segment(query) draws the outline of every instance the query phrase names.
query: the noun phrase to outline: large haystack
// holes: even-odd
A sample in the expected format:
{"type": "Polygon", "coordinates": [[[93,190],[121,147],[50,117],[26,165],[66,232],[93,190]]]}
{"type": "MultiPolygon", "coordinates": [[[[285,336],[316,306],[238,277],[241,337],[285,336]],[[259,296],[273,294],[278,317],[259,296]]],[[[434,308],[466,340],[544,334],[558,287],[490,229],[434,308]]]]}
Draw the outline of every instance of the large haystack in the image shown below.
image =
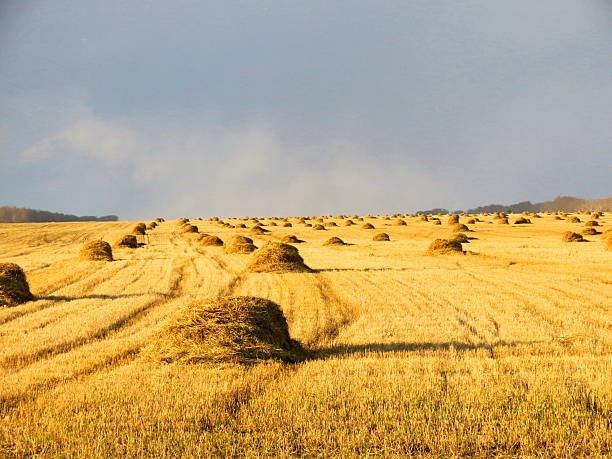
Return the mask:
{"type": "Polygon", "coordinates": [[[0,306],[15,306],[26,302],[36,300],[31,292],[24,272],[21,267],[13,263],[0,263],[0,306]]]}
{"type": "Polygon", "coordinates": [[[152,344],[145,350],[145,354],[163,362],[188,364],[207,363],[215,364],[224,363],[250,363],[260,360],[280,360],[286,362],[299,362],[307,356],[298,342],[290,338],[287,322],[280,307],[270,300],[254,297],[222,297],[206,300],[202,303],[180,308],[169,319],[161,331],[157,333],[152,344]]]}
{"type": "Polygon", "coordinates": [[[316,224],[312,226],[312,229],[315,230],[326,230],[324,226],[320,224],[316,224]]]}
{"type": "Polygon", "coordinates": [[[373,237],[373,241],[390,241],[390,238],[388,234],[383,232],[379,233],[378,233],[373,237]]]}
{"type": "Polygon", "coordinates": [[[445,254],[464,253],[460,242],[453,240],[439,239],[435,239],[430,245],[427,252],[429,255],[445,254]]]}
{"type": "Polygon", "coordinates": [[[514,222],[515,225],[520,224],[530,224],[532,223],[531,220],[524,217],[518,217],[514,222]]]}
{"type": "Polygon", "coordinates": [[[253,252],[258,248],[254,244],[252,239],[244,236],[238,235],[234,235],[224,243],[224,252],[230,254],[230,253],[237,254],[247,254],[253,252]]]}
{"type": "Polygon", "coordinates": [[[285,235],[281,240],[281,242],[288,244],[301,243],[306,242],[303,240],[301,240],[294,235],[285,235]]]}
{"type": "Polygon", "coordinates": [[[132,230],[132,234],[137,235],[145,235],[146,233],[146,225],[143,223],[137,223],[132,230]]]}
{"type": "Polygon", "coordinates": [[[585,240],[581,234],[569,231],[568,231],[563,234],[562,238],[562,242],[585,242],[585,240]]]}
{"type": "Polygon", "coordinates": [[[469,227],[468,226],[464,224],[459,223],[454,225],[453,224],[452,230],[453,232],[457,232],[470,231],[469,227]]]}
{"type": "Polygon", "coordinates": [[[201,239],[200,243],[204,246],[223,246],[224,242],[218,237],[213,235],[209,235],[201,239]]]}
{"type": "Polygon", "coordinates": [[[581,234],[586,235],[595,235],[602,234],[593,227],[585,227],[581,232],[581,234]]]}
{"type": "Polygon", "coordinates": [[[90,241],[83,245],[80,252],[80,257],[82,260],[103,261],[113,261],[112,249],[109,243],[102,240],[94,240],[90,241]]]}
{"type": "Polygon", "coordinates": [[[343,240],[338,237],[331,237],[331,238],[324,242],[323,245],[324,246],[343,246],[347,245],[343,240]]]}
{"type": "Polygon", "coordinates": [[[251,272],[274,272],[278,273],[287,272],[312,272],[312,270],[305,264],[296,247],[282,243],[270,241],[253,253],[251,261],[244,271],[251,272]]]}
{"type": "Polygon", "coordinates": [[[589,220],[591,221],[587,221],[585,224],[586,227],[593,227],[600,226],[599,222],[595,220],[589,220]]]}
{"type": "Polygon", "coordinates": [[[370,223],[366,223],[360,227],[363,229],[375,229],[374,225],[373,225],[370,223]]]}
{"type": "Polygon", "coordinates": [[[115,243],[115,247],[133,248],[137,248],[138,247],[138,243],[137,238],[135,235],[125,235],[115,243]]]}
{"type": "Polygon", "coordinates": [[[182,233],[198,233],[199,231],[198,227],[194,225],[188,224],[184,224],[179,228],[182,233]]]}
{"type": "Polygon", "coordinates": [[[286,222],[281,226],[286,227],[291,227],[293,226],[292,223],[288,222],[286,222]]]}

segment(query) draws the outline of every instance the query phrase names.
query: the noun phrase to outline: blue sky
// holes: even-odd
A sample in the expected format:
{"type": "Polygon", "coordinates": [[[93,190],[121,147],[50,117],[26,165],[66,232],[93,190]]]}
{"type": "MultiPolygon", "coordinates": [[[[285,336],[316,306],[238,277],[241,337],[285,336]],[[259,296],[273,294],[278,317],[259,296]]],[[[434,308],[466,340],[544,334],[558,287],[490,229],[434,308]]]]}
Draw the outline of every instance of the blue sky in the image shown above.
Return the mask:
{"type": "Polygon", "coordinates": [[[226,215],[282,215],[402,212],[434,207],[465,208],[483,204],[549,200],[562,193],[588,198],[610,196],[612,160],[612,4],[606,0],[557,0],[494,2],[487,0],[317,1],[124,1],[6,0],[0,3],[0,203],[80,214],[118,214],[124,218],[226,215]]]}

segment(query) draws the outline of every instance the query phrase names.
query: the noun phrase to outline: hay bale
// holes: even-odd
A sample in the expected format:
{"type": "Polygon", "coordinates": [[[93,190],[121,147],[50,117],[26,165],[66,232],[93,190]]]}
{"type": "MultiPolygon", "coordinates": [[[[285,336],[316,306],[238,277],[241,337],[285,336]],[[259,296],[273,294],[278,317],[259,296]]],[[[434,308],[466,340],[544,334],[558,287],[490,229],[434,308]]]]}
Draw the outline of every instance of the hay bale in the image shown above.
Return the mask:
{"type": "Polygon", "coordinates": [[[261,235],[266,233],[270,231],[268,230],[267,230],[262,227],[258,224],[259,225],[253,226],[250,230],[250,232],[254,234],[258,234],[261,235]]]}
{"type": "Polygon", "coordinates": [[[36,300],[30,290],[25,273],[21,267],[13,263],[0,263],[0,306],[14,306],[36,300]]]}
{"type": "Polygon", "coordinates": [[[299,362],[307,356],[299,343],[290,338],[287,322],[280,307],[272,301],[256,297],[223,297],[206,300],[202,303],[180,308],[171,316],[160,331],[155,335],[152,343],[143,352],[150,357],[168,363],[194,364],[201,363],[250,363],[260,360],[278,360],[286,362],[299,362]]]}
{"type": "Polygon", "coordinates": [[[519,224],[531,224],[531,220],[524,217],[520,217],[514,221],[515,226],[516,225],[519,224]]]}
{"type": "Polygon", "coordinates": [[[152,222],[150,222],[147,226],[146,224],[146,229],[148,230],[152,230],[156,228],[158,226],[156,222],[154,221],[152,222]]]}
{"type": "Polygon", "coordinates": [[[470,243],[469,237],[463,233],[459,233],[455,235],[449,240],[454,241],[456,241],[463,244],[464,243],[470,243]]]}
{"type": "Polygon", "coordinates": [[[183,233],[198,233],[199,231],[198,227],[194,225],[189,224],[185,224],[180,227],[180,231],[183,233]]]}
{"type": "Polygon", "coordinates": [[[155,222],[159,224],[160,223],[166,222],[165,221],[165,219],[158,217],[155,220],[155,222]]]}
{"type": "Polygon", "coordinates": [[[348,219],[344,221],[343,225],[346,226],[351,226],[356,224],[350,219],[348,219]]]}
{"type": "Polygon", "coordinates": [[[433,224],[436,225],[440,225],[443,223],[438,219],[434,220],[433,219],[433,224]]]}
{"type": "Polygon", "coordinates": [[[281,226],[286,227],[291,227],[293,226],[292,223],[288,222],[286,222],[281,226]]]}
{"type": "Polygon", "coordinates": [[[449,225],[455,225],[459,223],[459,215],[455,214],[450,214],[448,218],[447,223],[449,225]]]}
{"type": "Polygon", "coordinates": [[[427,253],[431,255],[444,254],[450,254],[463,253],[463,251],[461,243],[455,240],[436,239],[429,245],[427,253]]]}
{"type": "Polygon", "coordinates": [[[138,244],[137,237],[134,235],[125,235],[115,243],[115,247],[136,248],[138,248],[138,244]]]}
{"type": "Polygon", "coordinates": [[[270,241],[253,253],[251,261],[244,271],[251,272],[274,272],[278,273],[287,272],[312,272],[312,270],[305,264],[296,247],[282,243],[270,241]]]}
{"type": "Polygon", "coordinates": [[[581,219],[575,216],[572,216],[567,219],[567,221],[570,223],[581,223],[581,219]]]}
{"type": "Polygon", "coordinates": [[[113,261],[112,249],[109,243],[102,240],[94,240],[86,243],[81,249],[80,253],[80,257],[82,260],[105,261],[113,261]]]}
{"type": "Polygon", "coordinates": [[[454,225],[453,224],[452,230],[453,232],[457,232],[470,231],[469,227],[468,226],[464,224],[459,223],[454,225]]]}
{"type": "Polygon", "coordinates": [[[470,219],[465,223],[469,224],[473,224],[477,223],[477,219],[476,218],[472,218],[470,219]]]}
{"type": "Polygon", "coordinates": [[[312,229],[315,230],[326,230],[324,226],[320,224],[316,224],[312,226],[312,229]]]}
{"type": "Polygon", "coordinates": [[[509,223],[509,219],[507,218],[501,218],[497,219],[497,221],[498,224],[503,224],[508,225],[509,223]]]}
{"type": "Polygon", "coordinates": [[[280,241],[287,244],[302,243],[306,241],[301,240],[294,235],[285,235],[280,241]]]}
{"type": "Polygon", "coordinates": [[[224,242],[218,237],[213,235],[209,235],[201,239],[200,243],[204,246],[223,246],[224,242]]]}
{"type": "Polygon", "coordinates": [[[586,227],[588,228],[584,228],[581,232],[582,235],[595,235],[602,234],[593,227],[586,227]]]}
{"type": "Polygon", "coordinates": [[[247,254],[253,252],[258,248],[254,244],[252,239],[244,236],[239,235],[235,235],[225,242],[224,247],[224,252],[230,254],[230,253],[239,254],[247,254]]]}
{"type": "Polygon", "coordinates": [[[418,216],[418,220],[420,221],[424,221],[425,222],[429,221],[429,219],[427,215],[421,214],[418,216]]]}
{"type": "Polygon", "coordinates": [[[182,225],[190,221],[186,218],[180,218],[176,220],[177,227],[178,226],[182,225]]]}
{"type": "Polygon", "coordinates": [[[139,235],[145,235],[146,233],[146,225],[143,223],[137,223],[132,230],[132,234],[139,235]]]}
{"type": "Polygon", "coordinates": [[[563,234],[562,238],[562,242],[584,242],[585,240],[581,234],[569,231],[568,231],[563,234]]]}
{"type": "Polygon", "coordinates": [[[589,220],[591,221],[587,221],[585,224],[586,227],[595,227],[600,226],[599,222],[595,220],[589,220]]]}
{"type": "Polygon", "coordinates": [[[343,246],[347,245],[343,240],[338,237],[331,237],[331,238],[324,242],[323,245],[324,246],[343,246]]]}
{"type": "Polygon", "coordinates": [[[378,233],[373,237],[373,241],[390,241],[390,238],[388,234],[383,232],[379,233],[378,233]]]}
{"type": "Polygon", "coordinates": [[[396,226],[406,226],[407,224],[405,220],[401,219],[398,219],[394,221],[393,225],[396,226]]]}
{"type": "Polygon", "coordinates": [[[328,222],[327,221],[324,225],[324,226],[329,227],[336,227],[338,226],[337,223],[336,223],[332,221],[328,222]]]}
{"type": "Polygon", "coordinates": [[[363,229],[375,229],[374,225],[373,225],[370,223],[366,223],[360,227],[363,229]]]}
{"type": "Polygon", "coordinates": [[[242,223],[240,223],[234,226],[237,228],[245,229],[247,228],[246,224],[242,223]]]}

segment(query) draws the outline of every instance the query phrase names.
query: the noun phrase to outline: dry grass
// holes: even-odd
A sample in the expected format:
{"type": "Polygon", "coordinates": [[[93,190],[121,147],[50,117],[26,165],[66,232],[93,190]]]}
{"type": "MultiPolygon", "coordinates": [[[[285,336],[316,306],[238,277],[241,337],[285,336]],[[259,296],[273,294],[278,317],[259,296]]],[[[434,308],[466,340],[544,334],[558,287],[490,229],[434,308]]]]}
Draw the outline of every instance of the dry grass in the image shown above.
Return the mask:
{"type": "Polygon", "coordinates": [[[102,261],[113,261],[112,249],[109,243],[102,240],[94,240],[88,242],[81,247],[80,256],[81,260],[102,261]]]}
{"type": "MultiPolygon", "coordinates": [[[[253,256],[227,254],[217,249],[202,250],[196,238],[180,236],[174,221],[162,224],[148,235],[149,243],[140,250],[122,250],[114,263],[74,263],[84,241],[102,238],[113,241],[130,232],[135,222],[107,222],[0,225],[1,260],[22,265],[36,300],[0,311],[0,457],[363,457],[606,457],[611,451],[612,358],[611,305],[612,251],[606,250],[612,214],[606,213],[598,219],[603,234],[584,244],[564,244],[560,234],[575,227],[548,214],[521,228],[496,224],[492,215],[481,216],[477,236],[468,247],[479,256],[429,256],[424,253],[432,239],[449,237],[450,229],[407,218],[408,226],[384,225],[394,243],[372,243],[373,232],[356,226],[334,228],[333,234],[356,244],[340,249],[321,247],[330,234],[294,224],[293,229],[276,228],[274,238],[292,234],[301,239],[299,254],[314,273],[244,273],[253,256]],[[182,307],[207,304],[211,299],[229,295],[266,298],[281,307],[291,335],[309,350],[310,358],[297,364],[268,360],[245,365],[229,363],[165,364],[145,356],[142,351],[182,307]]],[[[228,241],[237,231],[206,220],[197,226],[228,241]]]]}
{"type": "Polygon", "coordinates": [[[29,288],[26,276],[22,268],[16,264],[12,263],[0,263],[0,306],[14,306],[35,300],[29,288]]]}
{"type": "Polygon", "coordinates": [[[259,360],[278,360],[286,362],[297,362],[305,358],[305,353],[299,343],[290,338],[287,322],[280,307],[276,303],[263,298],[239,296],[212,299],[180,308],[176,312],[156,335],[151,344],[145,351],[145,355],[167,363],[197,364],[202,363],[253,363],[259,360]]]}

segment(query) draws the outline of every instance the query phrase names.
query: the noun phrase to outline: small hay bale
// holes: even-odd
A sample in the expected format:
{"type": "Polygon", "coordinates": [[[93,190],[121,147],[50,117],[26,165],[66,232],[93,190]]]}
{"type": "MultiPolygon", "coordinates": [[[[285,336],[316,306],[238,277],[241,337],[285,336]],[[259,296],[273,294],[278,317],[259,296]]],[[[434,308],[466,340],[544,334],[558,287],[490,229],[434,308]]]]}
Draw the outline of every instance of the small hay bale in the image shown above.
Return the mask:
{"type": "Polygon", "coordinates": [[[277,242],[269,241],[253,253],[251,261],[244,271],[251,272],[269,272],[273,273],[294,272],[312,272],[312,269],[307,266],[300,255],[297,248],[291,245],[277,242]]]}
{"type": "Polygon", "coordinates": [[[165,219],[158,217],[155,220],[155,222],[159,224],[160,223],[166,222],[165,221],[165,219]]]}
{"type": "Polygon", "coordinates": [[[286,362],[298,362],[306,358],[306,353],[298,342],[290,338],[287,322],[280,307],[270,300],[254,297],[222,297],[206,300],[202,303],[180,308],[170,317],[162,329],[154,336],[154,340],[144,351],[145,355],[163,362],[186,364],[209,363],[215,364],[224,363],[251,363],[261,360],[278,360],[286,362]]]}
{"type": "Polygon", "coordinates": [[[224,252],[230,254],[230,253],[239,254],[247,254],[253,252],[258,248],[254,244],[252,239],[244,236],[239,235],[235,235],[225,242],[224,247],[224,252]]]}
{"type": "Polygon", "coordinates": [[[470,231],[469,227],[467,225],[459,223],[458,223],[454,225],[453,224],[452,230],[453,232],[457,232],[470,231]]]}
{"type": "Polygon", "coordinates": [[[448,218],[447,223],[449,225],[455,225],[459,223],[459,215],[455,214],[450,214],[448,218]]]}
{"type": "Polygon", "coordinates": [[[242,223],[240,223],[234,226],[237,228],[239,228],[243,229],[247,228],[246,224],[242,223]]]}
{"type": "Polygon", "coordinates": [[[575,216],[572,216],[567,219],[567,222],[572,223],[581,223],[581,219],[575,216]]]}
{"type": "Polygon", "coordinates": [[[280,241],[287,244],[302,243],[306,241],[301,240],[294,235],[285,235],[280,241]]]}
{"type": "Polygon", "coordinates": [[[266,233],[270,231],[263,228],[263,227],[258,224],[259,225],[253,226],[250,230],[250,232],[254,234],[258,234],[260,235],[266,233]]]}
{"type": "Polygon", "coordinates": [[[375,235],[374,236],[372,240],[375,241],[390,241],[390,238],[388,234],[383,232],[382,232],[375,235]]]}
{"type": "Polygon", "coordinates": [[[180,227],[180,231],[183,233],[198,233],[199,231],[198,227],[194,225],[188,224],[186,224],[180,227]]]}
{"type": "Polygon", "coordinates": [[[133,248],[132,249],[138,248],[138,243],[136,235],[125,235],[115,243],[115,247],[133,248]]]}
{"type": "Polygon", "coordinates": [[[186,218],[180,218],[176,220],[177,227],[178,226],[182,225],[190,221],[186,218]]]}
{"type": "Polygon", "coordinates": [[[593,227],[586,227],[588,228],[584,228],[581,232],[581,234],[586,235],[597,235],[602,234],[593,227]]]}
{"type": "Polygon", "coordinates": [[[462,244],[455,240],[440,239],[436,239],[429,245],[427,253],[431,255],[444,254],[448,254],[463,253],[462,244]]]}
{"type": "Polygon", "coordinates": [[[441,225],[442,223],[439,219],[435,219],[434,221],[433,219],[433,224],[436,225],[441,225]]]}
{"type": "Polygon", "coordinates": [[[569,231],[568,231],[563,234],[562,238],[562,242],[584,242],[585,240],[581,234],[569,231]]]}
{"type": "Polygon", "coordinates": [[[286,222],[281,226],[286,227],[291,227],[293,226],[292,223],[288,222],[286,222]]]}
{"type": "Polygon", "coordinates": [[[338,237],[331,237],[331,238],[324,242],[323,245],[324,246],[343,246],[347,245],[343,240],[338,237]]]}
{"type": "Polygon", "coordinates": [[[146,233],[146,225],[143,223],[137,223],[132,230],[132,234],[139,235],[145,235],[146,233]]]}
{"type": "Polygon", "coordinates": [[[315,230],[326,230],[324,226],[320,224],[316,224],[312,226],[312,229],[315,230]]]}
{"type": "Polygon", "coordinates": [[[329,227],[336,227],[338,226],[337,223],[336,223],[332,221],[328,222],[325,222],[324,226],[329,227]]]}
{"type": "Polygon", "coordinates": [[[82,260],[101,261],[113,261],[112,249],[109,243],[102,240],[94,240],[90,241],[83,245],[80,252],[80,257],[82,260]]]}
{"type": "Polygon", "coordinates": [[[503,224],[508,225],[509,223],[509,219],[504,217],[505,218],[500,218],[496,219],[498,224],[503,224]]]}
{"type": "Polygon", "coordinates": [[[396,226],[406,226],[407,224],[405,220],[401,219],[398,219],[394,221],[393,225],[396,226]]]}
{"type": "Polygon", "coordinates": [[[585,223],[585,227],[595,227],[600,226],[599,222],[595,220],[590,220],[585,223]]]}
{"type": "Polygon", "coordinates": [[[147,226],[146,224],[146,229],[148,230],[152,230],[156,228],[158,226],[156,222],[154,221],[152,222],[150,222],[147,226]]]}
{"type": "Polygon", "coordinates": [[[458,233],[454,235],[453,236],[450,240],[459,242],[463,244],[464,243],[470,243],[469,237],[463,233],[458,233]]]}
{"type": "Polygon", "coordinates": [[[224,242],[218,237],[213,235],[209,235],[201,239],[200,243],[204,246],[223,246],[224,242]]]}
{"type": "Polygon", "coordinates": [[[363,229],[375,229],[374,225],[373,225],[370,223],[366,223],[360,227],[363,229]]]}
{"type": "Polygon", "coordinates": [[[350,219],[348,219],[344,221],[343,225],[346,226],[351,226],[356,224],[350,219]]]}
{"type": "Polygon", "coordinates": [[[21,267],[13,263],[0,263],[0,306],[14,306],[36,300],[30,290],[25,273],[21,267]]]}
{"type": "Polygon", "coordinates": [[[524,217],[520,217],[514,221],[515,226],[516,225],[519,224],[530,224],[532,223],[531,220],[524,217]]]}
{"type": "Polygon", "coordinates": [[[429,221],[429,219],[427,215],[421,214],[419,216],[419,221],[423,221],[425,222],[429,221]]]}

